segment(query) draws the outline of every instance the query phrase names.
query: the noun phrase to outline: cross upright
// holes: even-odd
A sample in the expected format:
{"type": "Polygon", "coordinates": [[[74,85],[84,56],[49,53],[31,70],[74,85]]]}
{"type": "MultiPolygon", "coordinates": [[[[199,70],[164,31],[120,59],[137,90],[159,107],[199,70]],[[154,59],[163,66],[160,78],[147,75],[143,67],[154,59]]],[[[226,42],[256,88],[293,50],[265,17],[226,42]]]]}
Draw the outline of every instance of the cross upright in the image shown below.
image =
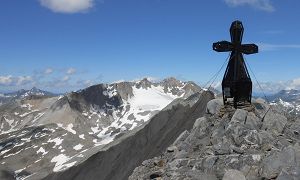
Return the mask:
{"type": "Polygon", "coordinates": [[[230,30],[231,42],[225,41],[220,41],[213,44],[213,50],[220,52],[231,52],[230,57],[223,79],[222,83],[222,87],[223,99],[224,105],[230,104],[232,101],[235,108],[241,105],[251,104],[252,92],[252,82],[245,63],[244,61],[243,54],[251,54],[258,53],[258,46],[254,44],[242,44],[243,33],[244,29],[241,21],[234,21],[231,25],[230,30]]]}

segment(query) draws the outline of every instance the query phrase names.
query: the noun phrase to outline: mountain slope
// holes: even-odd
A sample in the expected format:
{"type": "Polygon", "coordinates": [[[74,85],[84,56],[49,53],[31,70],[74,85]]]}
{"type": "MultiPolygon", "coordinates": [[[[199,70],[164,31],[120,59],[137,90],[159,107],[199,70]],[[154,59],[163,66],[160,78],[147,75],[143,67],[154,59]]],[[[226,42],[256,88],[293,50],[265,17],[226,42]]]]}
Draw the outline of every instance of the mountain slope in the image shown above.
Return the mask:
{"type": "Polygon", "coordinates": [[[141,127],[122,137],[95,154],[85,161],[64,171],[57,173],[53,173],[44,179],[89,179],[91,180],[96,179],[98,180],[103,179],[112,180],[127,179],[133,169],[144,160],[155,156],[162,152],[180,133],[191,128],[195,120],[196,119],[205,113],[206,105],[209,100],[213,98],[213,94],[209,92],[205,92],[202,94],[198,93],[185,100],[179,100],[174,102],[154,116],[151,120],[141,127]]]}

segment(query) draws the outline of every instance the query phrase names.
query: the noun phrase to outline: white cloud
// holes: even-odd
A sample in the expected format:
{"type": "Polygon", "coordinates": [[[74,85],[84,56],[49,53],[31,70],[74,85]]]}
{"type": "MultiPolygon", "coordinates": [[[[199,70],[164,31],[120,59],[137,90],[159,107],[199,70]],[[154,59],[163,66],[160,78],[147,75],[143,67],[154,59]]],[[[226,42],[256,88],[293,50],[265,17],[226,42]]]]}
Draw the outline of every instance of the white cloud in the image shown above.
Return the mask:
{"type": "Polygon", "coordinates": [[[256,82],[253,82],[253,87],[254,91],[258,92],[262,92],[261,87],[265,93],[276,93],[282,90],[286,90],[295,89],[300,90],[300,78],[296,78],[292,80],[283,81],[271,82],[260,82],[261,88],[258,86],[256,82]]]}
{"type": "Polygon", "coordinates": [[[25,85],[34,81],[33,80],[31,77],[32,76],[18,76],[20,77],[16,78],[16,85],[21,85],[19,86],[24,85],[25,85]]]}
{"type": "Polygon", "coordinates": [[[13,79],[11,75],[7,75],[9,76],[0,76],[0,85],[8,85],[12,83],[13,79]]]}
{"type": "Polygon", "coordinates": [[[69,76],[64,76],[62,80],[64,82],[68,81],[70,78],[69,76]]]}
{"type": "Polygon", "coordinates": [[[42,89],[55,92],[63,92],[76,90],[80,89],[85,88],[94,84],[101,83],[102,76],[100,75],[94,79],[77,79],[83,76],[74,76],[74,74],[79,72],[75,68],[71,68],[67,69],[63,68],[57,70],[53,68],[46,68],[48,69],[35,70],[32,75],[17,76],[15,75],[0,75],[0,91],[14,91],[22,89],[30,89],[34,86],[38,86],[42,89]],[[51,74],[50,77],[46,75],[51,74]]]}
{"type": "Polygon", "coordinates": [[[52,74],[54,70],[51,68],[47,68],[44,72],[44,74],[52,74]]]}
{"type": "Polygon", "coordinates": [[[5,86],[20,86],[28,84],[32,82],[33,82],[33,80],[31,76],[22,76],[14,77],[11,75],[7,75],[9,76],[0,76],[0,85],[5,86]]]}
{"type": "Polygon", "coordinates": [[[88,86],[92,86],[94,84],[93,81],[89,80],[85,80],[83,86],[88,87],[88,86]]]}
{"type": "MultiPolygon", "coordinates": [[[[253,88],[253,92],[256,93],[260,93],[264,92],[266,94],[273,94],[278,92],[282,90],[286,90],[295,89],[300,90],[300,77],[292,80],[281,81],[273,82],[259,82],[260,86],[257,83],[253,78],[252,80],[253,88]]],[[[218,81],[212,84],[212,86],[213,88],[219,90],[221,93],[222,89],[222,86],[221,81],[218,81]]]]}
{"type": "Polygon", "coordinates": [[[300,90],[300,78],[295,78],[297,79],[293,79],[289,84],[288,89],[296,89],[300,90]]]}
{"type": "Polygon", "coordinates": [[[282,49],[300,49],[300,44],[277,44],[261,43],[257,43],[260,51],[274,51],[282,49]]]}
{"type": "Polygon", "coordinates": [[[85,12],[91,8],[92,8],[94,4],[94,0],[39,0],[41,5],[48,8],[54,12],[65,13],[72,13],[85,12]]]}
{"type": "Polygon", "coordinates": [[[76,73],[76,69],[72,68],[69,68],[66,73],[69,75],[76,73]]]}
{"type": "MultiPolygon", "coordinates": [[[[130,80],[131,82],[140,81],[146,78],[148,81],[153,82],[158,82],[160,79],[156,77],[147,76],[140,78],[136,78],[132,80],[130,80]]],[[[124,80],[118,80],[113,82],[119,82],[117,81],[121,82],[124,80]]]]}
{"type": "Polygon", "coordinates": [[[230,6],[231,7],[245,6],[247,5],[252,7],[253,8],[261,10],[268,12],[272,12],[276,10],[275,9],[273,5],[271,4],[271,0],[224,0],[226,4],[230,6]]]}

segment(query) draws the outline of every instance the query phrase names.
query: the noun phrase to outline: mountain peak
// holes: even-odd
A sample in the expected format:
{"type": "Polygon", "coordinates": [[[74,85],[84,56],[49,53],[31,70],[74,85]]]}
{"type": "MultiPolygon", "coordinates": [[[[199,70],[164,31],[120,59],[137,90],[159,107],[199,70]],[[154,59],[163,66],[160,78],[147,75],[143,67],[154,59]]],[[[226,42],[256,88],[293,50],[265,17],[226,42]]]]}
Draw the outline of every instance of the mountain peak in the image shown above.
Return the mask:
{"type": "Polygon", "coordinates": [[[150,81],[149,80],[147,77],[145,78],[144,78],[141,80],[137,82],[136,86],[137,88],[141,88],[141,87],[145,89],[150,88],[153,83],[150,81]]]}
{"type": "Polygon", "coordinates": [[[41,90],[34,86],[35,87],[33,87],[29,90],[32,92],[37,92],[41,91],[41,90]]]}
{"type": "Polygon", "coordinates": [[[171,77],[164,79],[162,82],[162,84],[168,87],[180,87],[184,85],[185,84],[181,81],[173,77],[171,77]]]}

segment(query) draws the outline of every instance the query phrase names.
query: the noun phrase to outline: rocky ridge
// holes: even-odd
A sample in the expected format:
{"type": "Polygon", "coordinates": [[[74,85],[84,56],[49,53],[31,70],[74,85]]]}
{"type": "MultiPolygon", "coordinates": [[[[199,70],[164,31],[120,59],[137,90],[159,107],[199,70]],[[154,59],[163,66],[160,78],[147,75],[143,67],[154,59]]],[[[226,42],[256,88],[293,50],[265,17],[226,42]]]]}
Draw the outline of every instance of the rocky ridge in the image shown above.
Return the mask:
{"type": "Polygon", "coordinates": [[[300,119],[290,118],[285,117],[280,110],[275,107],[269,109],[269,105],[261,99],[256,100],[253,104],[255,108],[251,111],[247,111],[242,109],[228,111],[225,113],[220,113],[222,101],[218,98],[208,102],[206,115],[196,120],[192,130],[183,132],[162,154],[154,158],[143,161],[140,166],[135,169],[129,179],[184,179],[196,179],[215,180],[219,179],[228,180],[240,180],[273,179],[282,180],[291,179],[295,180],[300,178],[300,119]]]}

